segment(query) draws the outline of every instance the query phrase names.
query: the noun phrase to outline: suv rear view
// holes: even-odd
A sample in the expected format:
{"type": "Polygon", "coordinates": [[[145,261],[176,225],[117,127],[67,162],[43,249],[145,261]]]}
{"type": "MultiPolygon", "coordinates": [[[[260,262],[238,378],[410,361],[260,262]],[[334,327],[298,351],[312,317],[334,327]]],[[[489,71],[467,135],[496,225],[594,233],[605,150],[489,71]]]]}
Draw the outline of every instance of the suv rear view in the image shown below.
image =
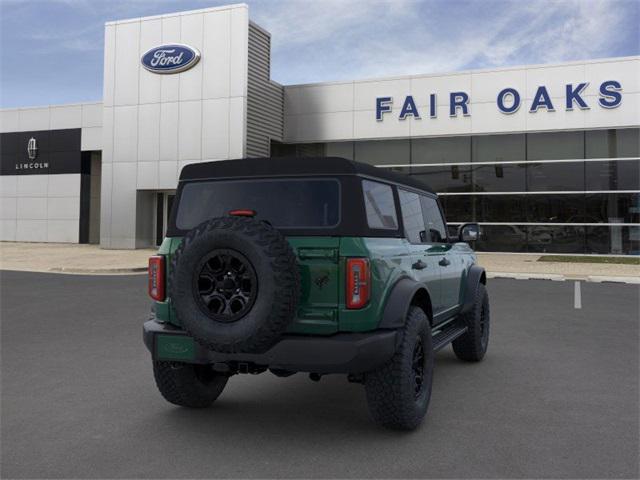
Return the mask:
{"type": "Polygon", "coordinates": [[[150,259],[149,292],[155,302],[155,317],[145,324],[145,343],[152,353],[156,383],[165,398],[175,404],[191,407],[211,406],[233,374],[270,372],[282,377],[305,371],[315,380],[328,373],[345,373],[350,381],[365,383],[371,413],[378,422],[389,427],[409,429],[419,425],[430,399],[434,351],[452,342],[459,357],[468,360],[480,360],[486,351],[489,323],[484,271],[475,265],[475,256],[466,243],[478,230],[472,223],[461,228],[457,239],[449,239],[437,198],[426,186],[407,177],[339,158],[316,159],[253,159],[195,164],[183,168],[167,236],[157,255],[150,259]],[[441,271],[447,261],[451,266],[445,281],[441,271]]]}

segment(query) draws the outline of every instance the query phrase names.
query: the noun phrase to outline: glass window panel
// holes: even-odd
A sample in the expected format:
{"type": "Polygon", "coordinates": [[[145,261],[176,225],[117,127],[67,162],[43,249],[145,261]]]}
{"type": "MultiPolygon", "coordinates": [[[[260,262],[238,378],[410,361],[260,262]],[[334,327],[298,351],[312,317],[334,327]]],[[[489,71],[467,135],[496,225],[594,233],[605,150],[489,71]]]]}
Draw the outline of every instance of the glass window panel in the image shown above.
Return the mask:
{"type": "Polygon", "coordinates": [[[527,196],[523,195],[480,195],[476,197],[477,222],[526,222],[527,200],[527,196]]]}
{"type": "Polygon", "coordinates": [[[473,137],[472,162],[479,162],[510,161],[519,160],[526,160],[526,145],[525,134],[515,134],[513,135],[490,135],[473,137]]]}
{"type": "Polygon", "coordinates": [[[474,191],[482,192],[521,191],[526,191],[526,167],[524,164],[516,165],[505,165],[495,164],[493,165],[482,165],[473,167],[473,177],[474,191]]]}
{"type": "Polygon", "coordinates": [[[377,229],[386,229],[397,230],[398,226],[394,199],[392,189],[389,185],[371,181],[363,180],[362,184],[368,224],[370,228],[377,229]]]}
{"type": "Polygon", "coordinates": [[[529,163],[527,166],[527,177],[528,191],[584,191],[585,182],[584,181],[585,170],[584,162],[571,162],[567,163],[529,163]]]}
{"type": "Polygon", "coordinates": [[[586,190],[640,190],[640,160],[613,160],[607,161],[586,162],[585,166],[586,184],[586,190]]]}
{"type": "Polygon", "coordinates": [[[636,157],[640,156],[640,129],[614,129],[589,131],[585,132],[585,141],[586,149],[585,154],[586,158],[607,158],[630,157],[636,157]]]}
{"type": "Polygon", "coordinates": [[[419,195],[415,193],[405,191],[399,188],[398,192],[404,227],[406,238],[412,243],[422,243],[425,238],[425,224],[419,195]]]}
{"type": "Polygon", "coordinates": [[[604,254],[615,254],[640,255],[640,227],[634,226],[629,227],[619,226],[605,227],[586,227],[586,233],[587,253],[604,254]]]}
{"type": "Polygon", "coordinates": [[[324,180],[318,179],[286,179],[266,180],[211,181],[187,183],[182,189],[176,217],[176,227],[181,230],[190,230],[204,221],[213,218],[227,216],[229,211],[238,208],[255,210],[257,220],[267,220],[276,227],[287,228],[304,228],[335,227],[340,221],[340,183],[333,179],[324,180]],[[290,208],[283,209],[281,205],[286,205],[290,208]]]}
{"type": "Polygon", "coordinates": [[[441,242],[446,241],[447,237],[445,226],[439,206],[436,200],[433,198],[425,196],[421,196],[422,208],[427,235],[427,242],[441,242]]]}
{"type": "Polygon", "coordinates": [[[559,223],[585,223],[584,206],[585,199],[583,194],[537,195],[528,195],[527,202],[528,222],[559,223]]]}
{"type": "Polygon", "coordinates": [[[527,134],[527,160],[533,160],[575,159],[580,159],[584,158],[584,136],[583,132],[548,132],[544,133],[535,133],[527,134]]]}
{"type": "Polygon", "coordinates": [[[527,227],[519,225],[482,225],[480,239],[476,242],[475,249],[479,251],[506,252],[527,252],[527,227]]]}
{"type": "Polygon", "coordinates": [[[471,162],[471,137],[445,137],[443,138],[413,139],[411,145],[411,163],[416,164],[464,162],[471,162]]]}
{"type": "Polygon", "coordinates": [[[411,167],[413,177],[415,176],[432,188],[436,192],[472,192],[472,182],[471,167],[453,165],[451,166],[417,167],[411,167]]]}
{"type": "Polygon", "coordinates": [[[586,216],[588,223],[640,223],[640,193],[617,193],[613,194],[586,194],[586,216]]]}
{"type": "Polygon", "coordinates": [[[379,141],[363,141],[355,142],[355,160],[359,162],[373,165],[390,164],[410,164],[410,145],[409,140],[381,140],[379,141]]]}
{"type": "Polygon", "coordinates": [[[325,155],[328,157],[338,157],[345,158],[350,160],[354,160],[354,146],[353,142],[336,142],[334,143],[327,143],[325,146],[325,155]]]}
{"type": "Polygon", "coordinates": [[[585,228],[573,226],[546,226],[538,225],[536,226],[528,226],[528,249],[531,252],[546,253],[585,253],[585,228]]]}
{"type": "Polygon", "coordinates": [[[471,222],[475,221],[475,201],[477,197],[470,195],[447,195],[439,197],[439,198],[444,210],[447,222],[452,222],[456,223],[461,222],[471,222]]]}

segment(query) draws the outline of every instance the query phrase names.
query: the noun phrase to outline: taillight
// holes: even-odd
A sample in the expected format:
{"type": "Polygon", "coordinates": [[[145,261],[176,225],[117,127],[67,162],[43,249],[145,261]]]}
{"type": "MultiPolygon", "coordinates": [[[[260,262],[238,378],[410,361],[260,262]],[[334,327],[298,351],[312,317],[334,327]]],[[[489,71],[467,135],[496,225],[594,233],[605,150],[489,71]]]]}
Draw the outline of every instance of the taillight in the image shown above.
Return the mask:
{"type": "Polygon", "coordinates": [[[350,309],[358,309],[363,307],[368,303],[370,295],[370,276],[369,263],[368,259],[362,258],[349,258],[346,262],[347,279],[346,280],[346,306],[350,309]]]}
{"type": "Polygon", "coordinates": [[[237,209],[229,211],[229,216],[234,216],[255,217],[257,212],[255,210],[247,209],[237,209]]]}
{"type": "Polygon", "coordinates": [[[148,269],[148,293],[151,298],[157,301],[165,301],[165,257],[161,255],[156,255],[149,258],[148,269]]]}

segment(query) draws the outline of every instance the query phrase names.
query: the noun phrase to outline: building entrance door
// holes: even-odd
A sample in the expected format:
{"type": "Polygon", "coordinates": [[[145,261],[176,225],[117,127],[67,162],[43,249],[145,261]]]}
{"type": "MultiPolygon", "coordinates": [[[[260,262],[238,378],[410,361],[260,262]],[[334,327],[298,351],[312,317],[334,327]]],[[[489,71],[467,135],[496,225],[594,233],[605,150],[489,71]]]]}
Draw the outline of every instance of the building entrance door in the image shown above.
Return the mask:
{"type": "Polygon", "coordinates": [[[156,245],[159,246],[166,235],[168,222],[175,197],[175,191],[166,191],[162,192],[157,192],[156,197],[156,216],[155,221],[156,229],[155,227],[156,235],[156,245]]]}

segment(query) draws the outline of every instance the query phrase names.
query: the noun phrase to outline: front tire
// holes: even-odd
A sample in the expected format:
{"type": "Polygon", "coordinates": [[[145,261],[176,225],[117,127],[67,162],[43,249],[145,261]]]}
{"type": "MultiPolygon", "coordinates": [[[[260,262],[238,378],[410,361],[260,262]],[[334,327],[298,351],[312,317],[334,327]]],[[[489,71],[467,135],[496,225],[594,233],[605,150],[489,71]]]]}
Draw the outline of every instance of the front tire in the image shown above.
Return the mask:
{"type": "Polygon", "coordinates": [[[461,318],[467,327],[467,332],[452,342],[453,351],[459,359],[470,362],[477,362],[482,360],[487,351],[489,338],[490,318],[489,297],[485,285],[479,282],[476,290],[473,308],[461,318]]]}
{"type": "Polygon", "coordinates": [[[228,377],[212,370],[210,366],[170,362],[155,361],[153,367],[155,380],[158,388],[163,397],[170,403],[180,406],[192,408],[205,408],[211,406],[222,392],[227,382],[228,377]]]}
{"type": "Polygon", "coordinates": [[[434,354],[432,346],[431,329],[427,316],[422,309],[411,305],[402,334],[402,343],[390,361],[378,370],[365,374],[365,389],[370,413],[376,423],[388,428],[403,430],[414,430],[421,422],[427,411],[431,395],[434,361],[434,354]]]}

